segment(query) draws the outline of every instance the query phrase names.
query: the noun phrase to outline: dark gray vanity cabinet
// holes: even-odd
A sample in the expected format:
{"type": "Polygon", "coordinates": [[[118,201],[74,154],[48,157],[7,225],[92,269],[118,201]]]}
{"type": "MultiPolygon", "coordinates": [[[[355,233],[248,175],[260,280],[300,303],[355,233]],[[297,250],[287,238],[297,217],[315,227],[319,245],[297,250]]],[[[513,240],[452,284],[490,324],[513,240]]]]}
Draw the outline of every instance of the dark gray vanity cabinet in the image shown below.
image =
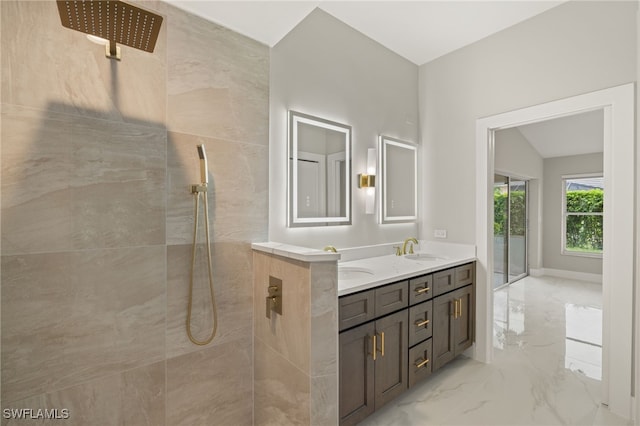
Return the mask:
{"type": "Polygon", "coordinates": [[[374,381],[374,361],[372,356],[374,350],[372,338],[375,333],[375,322],[370,322],[339,334],[339,352],[340,356],[339,371],[339,411],[341,424],[355,424],[365,418],[375,410],[374,381]]]}
{"type": "Polygon", "coordinates": [[[472,345],[474,338],[475,299],[474,294],[475,262],[389,284],[339,298],[339,409],[341,425],[354,425],[407,389],[422,381],[436,370],[472,345]]]}
{"type": "Polygon", "coordinates": [[[339,408],[341,425],[354,425],[382,406],[406,390],[408,381],[406,360],[408,348],[407,338],[408,310],[404,309],[340,333],[339,344],[340,361],[339,366],[339,408]]]}
{"type": "Polygon", "coordinates": [[[472,345],[474,338],[475,321],[474,298],[474,286],[471,284],[433,299],[433,305],[433,367],[434,371],[446,364],[472,345]]]}

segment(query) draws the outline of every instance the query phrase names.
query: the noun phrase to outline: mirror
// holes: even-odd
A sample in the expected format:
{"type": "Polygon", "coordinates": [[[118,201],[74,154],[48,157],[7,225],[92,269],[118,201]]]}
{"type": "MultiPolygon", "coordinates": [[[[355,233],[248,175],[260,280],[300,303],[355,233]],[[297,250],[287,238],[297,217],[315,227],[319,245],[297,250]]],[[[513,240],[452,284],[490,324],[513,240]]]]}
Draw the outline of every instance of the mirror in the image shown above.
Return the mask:
{"type": "Polygon", "coordinates": [[[290,227],[340,225],[351,225],[351,126],[346,125],[289,110],[288,147],[288,223],[290,227]]]}
{"type": "Polygon", "coordinates": [[[380,188],[380,197],[381,201],[380,216],[381,223],[413,222],[417,220],[417,145],[385,136],[379,136],[379,152],[381,183],[380,188]]]}

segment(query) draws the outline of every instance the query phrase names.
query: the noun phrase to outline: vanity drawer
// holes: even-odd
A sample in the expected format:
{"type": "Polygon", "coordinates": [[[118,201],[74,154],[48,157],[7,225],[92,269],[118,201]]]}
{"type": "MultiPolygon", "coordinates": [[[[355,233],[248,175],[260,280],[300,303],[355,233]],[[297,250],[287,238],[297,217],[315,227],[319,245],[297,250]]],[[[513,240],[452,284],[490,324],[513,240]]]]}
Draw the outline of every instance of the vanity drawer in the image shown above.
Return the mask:
{"type": "Polygon", "coordinates": [[[428,338],[432,337],[432,301],[427,301],[409,308],[409,346],[412,346],[428,338]]]}
{"type": "Polygon", "coordinates": [[[409,389],[422,380],[431,375],[432,371],[432,364],[431,360],[432,356],[432,339],[429,339],[410,349],[409,350],[409,363],[408,367],[409,389]]]}
{"type": "Polygon", "coordinates": [[[339,329],[340,331],[363,323],[374,319],[375,315],[375,307],[374,301],[375,297],[374,290],[363,292],[341,297],[339,299],[339,329]]]}
{"type": "Polygon", "coordinates": [[[434,292],[433,296],[437,296],[446,293],[455,289],[455,268],[454,268],[443,271],[434,273],[433,276],[433,284],[434,292]]]}
{"type": "Polygon", "coordinates": [[[408,281],[404,281],[388,285],[375,289],[375,317],[382,316],[404,308],[408,306],[408,281]]]}
{"type": "Polygon", "coordinates": [[[413,305],[431,299],[433,294],[433,290],[432,286],[433,280],[433,276],[429,274],[409,280],[409,299],[410,305],[413,305]]]}
{"type": "Polygon", "coordinates": [[[455,269],[455,287],[458,288],[474,283],[474,263],[464,265],[460,266],[455,269]]]}

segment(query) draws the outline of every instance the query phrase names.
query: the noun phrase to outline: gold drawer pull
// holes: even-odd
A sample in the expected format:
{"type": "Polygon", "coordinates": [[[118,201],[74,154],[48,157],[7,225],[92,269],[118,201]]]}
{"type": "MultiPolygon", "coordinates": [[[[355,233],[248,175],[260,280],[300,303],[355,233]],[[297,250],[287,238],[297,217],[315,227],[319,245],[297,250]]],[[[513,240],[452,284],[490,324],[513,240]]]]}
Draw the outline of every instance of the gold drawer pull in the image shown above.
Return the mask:
{"type": "Polygon", "coordinates": [[[425,360],[421,362],[417,362],[414,364],[416,368],[421,368],[431,361],[429,359],[425,359],[425,360]]]}
{"type": "Polygon", "coordinates": [[[417,288],[416,287],[415,292],[421,294],[419,293],[424,293],[429,291],[431,289],[428,287],[425,287],[421,288],[417,288]]]}
{"type": "Polygon", "coordinates": [[[419,320],[415,322],[415,326],[420,327],[427,325],[430,321],[427,319],[428,320],[421,321],[419,320]]]}

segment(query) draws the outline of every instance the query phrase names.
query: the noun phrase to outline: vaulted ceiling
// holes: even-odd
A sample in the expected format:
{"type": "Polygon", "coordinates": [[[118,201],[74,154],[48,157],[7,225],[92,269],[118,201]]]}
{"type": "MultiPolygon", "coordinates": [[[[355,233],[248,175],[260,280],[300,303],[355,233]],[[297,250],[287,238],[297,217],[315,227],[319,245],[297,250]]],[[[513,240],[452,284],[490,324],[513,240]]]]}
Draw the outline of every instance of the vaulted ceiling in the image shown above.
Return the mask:
{"type": "Polygon", "coordinates": [[[565,0],[460,1],[456,0],[425,1],[242,1],[178,0],[165,0],[171,4],[238,32],[272,47],[276,44],[314,9],[318,7],[377,42],[414,63],[420,65],[521,22],[560,4],[565,0]]]}

